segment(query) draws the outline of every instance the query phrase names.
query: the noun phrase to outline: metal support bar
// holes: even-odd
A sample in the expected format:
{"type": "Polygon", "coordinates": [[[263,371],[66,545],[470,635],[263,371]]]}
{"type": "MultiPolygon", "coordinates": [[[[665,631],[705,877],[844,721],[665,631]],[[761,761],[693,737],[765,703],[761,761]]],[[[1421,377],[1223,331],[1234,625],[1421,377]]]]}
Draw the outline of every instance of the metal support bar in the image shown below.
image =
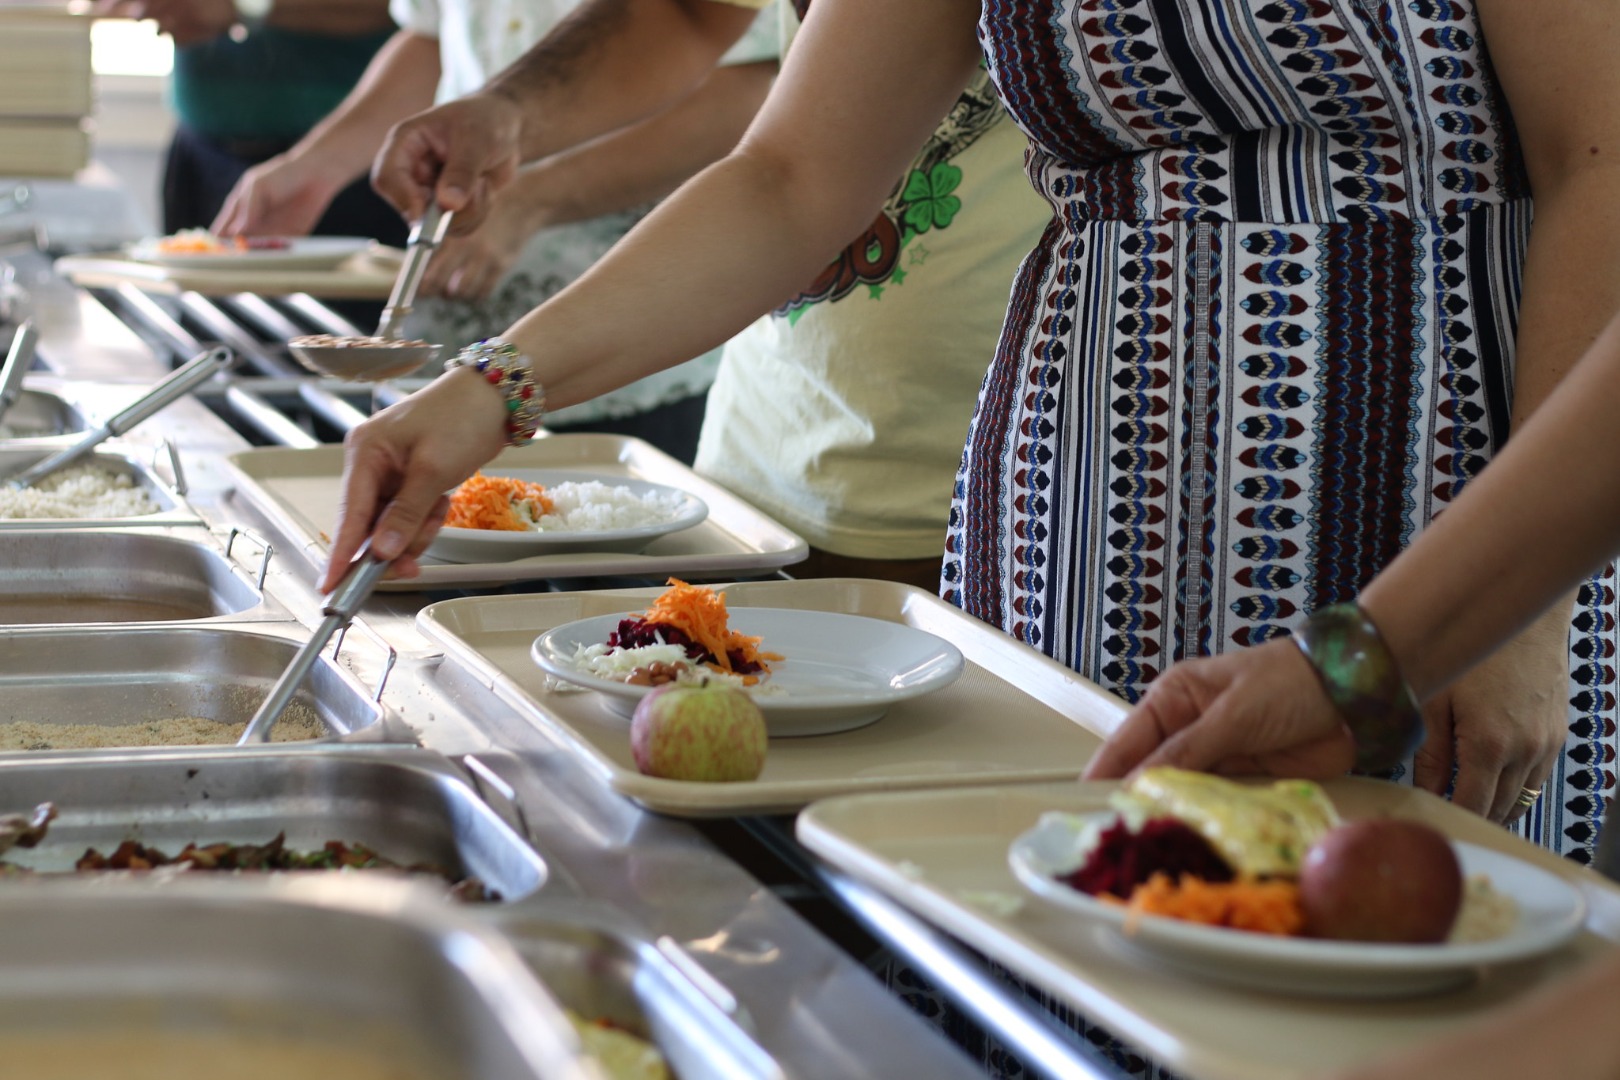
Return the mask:
{"type": "Polygon", "coordinates": [[[236,311],[245,319],[253,323],[267,338],[275,340],[286,340],[306,333],[303,329],[289,319],[279,310],[263,298],[254,293],[238,293],[229,298],[236,311]]]}
{"type": "Polygon", "coordinates": [[[365,413],[339,396],[312,382],[306,382],[298,387],[299,396],[312,412],[344,432],[348,432],[367,418],[365,413]]]}
{"type": "Polygon", "coordinates": [[[263,398],[238,386],[230,386],[225,393],[225,400],[243,421],[251,425],[271,440],[284,446],[307,449],[321,445],[319,441],[292,421],[263,398]]]}
{"type": "Polygon", "coordinates": [[[295,294],[283,298],[282,302],[289,308],[306,318],[322,332],[340,336],[366,336],[367,332],[362,330],[324,304],[307,294],[295,294]]]}
{"type": "Polygon", "coordinates": [[[130,284],[126,283],[116,286],[114,293],[122,305],[136,318],[165,341],[177,355],[186,356],[194,355],[205,348],[205,344],[189,332],[175,319],[150,295],[130,284]]]}
{"type": "Polygon", "coordinates": [[[180,295],[181,307],[219,341],[230,346],[250,364],[265,374],[275,376],[295,375],[297,370],[292,362],[271,352],[214,302],[196,292],[185,292],[180,295]]]}
{"type": "Polygon", "coordinates": [[[815,882],[871,933],[928,976],[933,986],[1014,1052],[1028,1069],[1053,1080],[1124,1080],[1125,1073],[1108,1063],[1080,1035],[1014,998],[969,950],[875,890],[835,870],[806,853],[790,836],[791,823],[780,824],[771,819],[751,818],[740,822],[797,872],[815,882]]]}

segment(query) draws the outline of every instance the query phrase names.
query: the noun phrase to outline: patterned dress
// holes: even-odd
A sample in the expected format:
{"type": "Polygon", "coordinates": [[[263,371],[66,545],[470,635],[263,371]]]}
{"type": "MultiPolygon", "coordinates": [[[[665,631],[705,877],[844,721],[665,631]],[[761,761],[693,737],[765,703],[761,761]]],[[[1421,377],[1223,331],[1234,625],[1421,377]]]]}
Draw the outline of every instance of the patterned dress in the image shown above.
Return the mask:
{"type": "MultiPolygon", "coordinates": [[[[965,609],[1133,700],[1175,659],[1261,643],[1284,633],[1315,608],[1350,598],[1478,473],[1507,432],[1520,278],[1531,214],[1521,154],[1468,0],[986,0],[979,32],[999,94],[1032,143],[1027,171],[1055,217],[1016,280],[1007,324],[983,387],[955,493],[943,592],[965,609]]],[[[1571,627],[1568,746],[1542,800],[1521,826],[1527,835],[1582,862],[1590,859],[1604,794],[1614,787],[1613,571],[1583,588],[1571,627]]]]}

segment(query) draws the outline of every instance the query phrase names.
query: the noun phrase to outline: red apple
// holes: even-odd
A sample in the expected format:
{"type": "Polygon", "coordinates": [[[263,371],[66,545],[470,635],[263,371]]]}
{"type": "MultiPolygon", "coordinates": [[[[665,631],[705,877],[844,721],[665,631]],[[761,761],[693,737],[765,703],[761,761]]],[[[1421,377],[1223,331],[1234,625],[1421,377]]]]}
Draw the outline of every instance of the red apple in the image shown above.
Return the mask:
{"type": "Polygon", "coordinates": [[[729,685],[711,682],[695,685],[672,684],[658,687],[643,697],[634,711],[630,733],[632,754],[639,772],[650,776],[687,781],[744,781],[756,779],[763,769],[767,746],[767,733],[763,714],[748,693],[729,685]]]}
{"type": "Polygon", "coordinates": [[[1462,902],[1463,880],[1457,856],[1445,836],[1429,826],[1413,821],[1382,819],[1353,822],[1331,829],[1309,850],[1299,877],[1300,897],[1309,935],[1326,938],[1367,942],[1432,943],[1446,939],[1462,902]]]}

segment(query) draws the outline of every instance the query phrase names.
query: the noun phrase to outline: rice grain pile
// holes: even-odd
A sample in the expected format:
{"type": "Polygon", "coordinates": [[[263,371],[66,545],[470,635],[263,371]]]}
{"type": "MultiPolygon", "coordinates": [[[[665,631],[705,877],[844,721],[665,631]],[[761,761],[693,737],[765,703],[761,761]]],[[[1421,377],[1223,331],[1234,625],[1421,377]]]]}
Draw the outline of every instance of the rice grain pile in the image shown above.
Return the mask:
{"type": "Polygon", "coordinates": [[[156,513],[160,508],[146,492],[137,487],[133,476],[94,465],[83,465],[67,468],[47,476],[31,487],[19,491],[0,482],[0,519],[67,519],[132,517],[156,513]]]}
{"type": "Polygon", "coordinates": [[[680,510],[685,498],[677,491],[655,491],[639,494],[627,488],[595,481],[558,483],[545,488],[554,505],[553,512],[536,519],[535,526],[538,531],[582,532],[638,528],[670,521],[680,510]]]}
{"type": "MultiPolygon", "coordinates": [[[[0,752],[155,746],[233,745],[246,728],[246,722],[223,722],[201,717],[174,717],[123,724],[64,724],[30,721],[0,722],[0,752]]],[[[295,705],[287,711],[271,730],[273,742],[305,741],[325,737],[330,733],[324,723],[307,707],[295,705]]]]}

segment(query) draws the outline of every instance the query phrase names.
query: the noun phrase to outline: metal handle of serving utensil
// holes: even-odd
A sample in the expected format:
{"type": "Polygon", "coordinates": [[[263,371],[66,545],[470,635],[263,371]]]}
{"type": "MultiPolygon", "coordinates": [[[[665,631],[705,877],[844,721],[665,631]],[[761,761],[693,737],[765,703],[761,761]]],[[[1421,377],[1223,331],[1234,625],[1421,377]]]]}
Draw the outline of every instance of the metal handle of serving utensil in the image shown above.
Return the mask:
{"type": "Polygon", "coordinates": [[[430,204],[422,218],[413,228],[410,234],[405,258],[379,323],[376,336],[390,339],[399,338],[399,325],[411,311],[416,294],[428,263],[446,235],[452,216],[451,212],[444,212],[435,202],[430,204]]]}
{"type": "Polygon", "coordinates": [[[243,746],[268,742],[272,727],[285,711],[332,636],[350,621],[388,569],[389,564],[363,553],[334,591],[323,610],[325,617],[283,672],[248,724],[236,745],[243,746]]]}
{"type": "Polygon", "coordinates": [[[32,367],[38,336],[30,319],[21,323],[16,330],[4,366],[0,368],[0,419],[12,407],[21,395],[24,374],[32,367]]]}
{"type": "Polygon", "coordinates": [[[40,461],[8,480],[12,488],[25,488],[47,475],[80,458],[109,438],[122,434],[183,396],[217,372],[226,368],[235,360],[229,348],[217,347],[197,356],[148,391],[128,407],[69,447],[40,461]]]}

